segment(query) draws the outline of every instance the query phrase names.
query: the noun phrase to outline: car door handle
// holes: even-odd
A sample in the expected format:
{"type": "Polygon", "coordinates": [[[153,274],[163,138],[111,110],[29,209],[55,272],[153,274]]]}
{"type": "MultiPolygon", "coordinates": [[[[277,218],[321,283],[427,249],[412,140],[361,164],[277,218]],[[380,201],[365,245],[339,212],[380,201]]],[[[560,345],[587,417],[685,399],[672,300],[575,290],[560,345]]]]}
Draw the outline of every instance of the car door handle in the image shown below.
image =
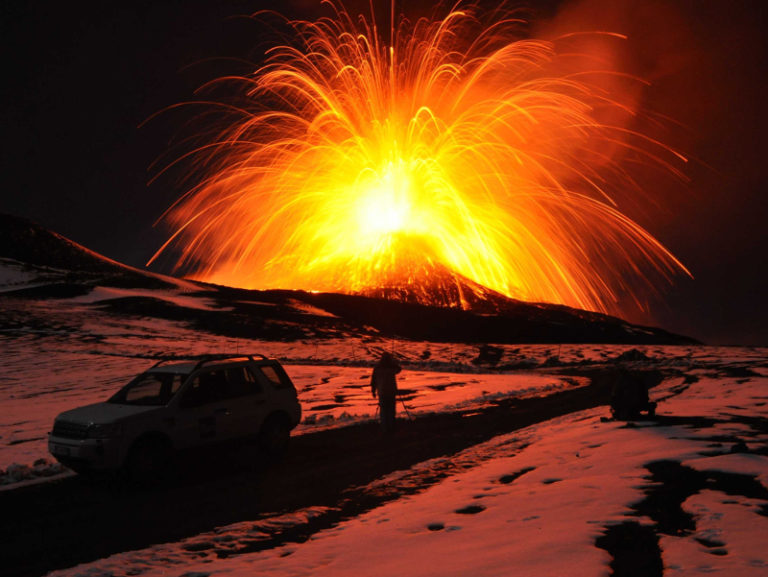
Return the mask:
{"type": "Polygon", "coordinates": [[[230,414],[228,408],[219,408],[214,411],[215,414],[221,414],[225,415],[225,416],[230,414]]]}

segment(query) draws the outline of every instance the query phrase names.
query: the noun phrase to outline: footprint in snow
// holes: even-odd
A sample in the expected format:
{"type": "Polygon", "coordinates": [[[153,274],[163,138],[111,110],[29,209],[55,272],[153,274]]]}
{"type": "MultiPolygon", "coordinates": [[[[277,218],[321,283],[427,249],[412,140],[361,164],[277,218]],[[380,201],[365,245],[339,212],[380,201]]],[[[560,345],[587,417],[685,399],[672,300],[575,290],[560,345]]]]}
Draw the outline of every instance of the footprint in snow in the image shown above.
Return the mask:
{"type": "Polygon", "coordinates": [[[511,483],[523,475],[534,470],[534,467],[528,467],[511,474],[505,475],[499,478],[499,482],[503,484],[507,484],[511,483]]]}
{"type": "Polygon", "coordinates": [[[479,513],[487,509],[483,506],[479,505],[470,505],[460,509],[456,510],[455,509],[455,513],[460,514],[471,515],[479,513]]]}

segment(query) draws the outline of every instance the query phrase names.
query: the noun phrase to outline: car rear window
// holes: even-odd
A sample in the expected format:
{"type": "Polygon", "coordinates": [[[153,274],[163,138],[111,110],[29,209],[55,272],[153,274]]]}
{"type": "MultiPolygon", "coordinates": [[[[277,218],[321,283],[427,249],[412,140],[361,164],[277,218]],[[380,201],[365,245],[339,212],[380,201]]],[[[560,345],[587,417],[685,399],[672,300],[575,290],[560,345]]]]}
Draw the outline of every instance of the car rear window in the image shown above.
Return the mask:
{"type": "Polygon", "coordinates": [[[292,383],[281,367],[273,365],[259,365],[255,368],[277,389],[284,388],[293,388],[292,383]]]}

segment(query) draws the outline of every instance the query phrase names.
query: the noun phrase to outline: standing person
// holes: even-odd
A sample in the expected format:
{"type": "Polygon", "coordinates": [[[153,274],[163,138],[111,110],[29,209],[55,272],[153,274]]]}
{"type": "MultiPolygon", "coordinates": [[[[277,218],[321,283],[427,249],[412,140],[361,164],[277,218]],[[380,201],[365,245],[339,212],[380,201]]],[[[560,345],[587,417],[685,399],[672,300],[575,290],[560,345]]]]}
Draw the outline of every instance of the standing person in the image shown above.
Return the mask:
{"type": "Polygon", "coordinates": [[[374,398],[378,397],[381,427],[386,433],[394,429],[396,408],[397,388],[396,375],[401,371],[401,367],[395,358],[389,352],[384,352],[378,362],[374,367],[371,379],[371,391],[374,398]]]}

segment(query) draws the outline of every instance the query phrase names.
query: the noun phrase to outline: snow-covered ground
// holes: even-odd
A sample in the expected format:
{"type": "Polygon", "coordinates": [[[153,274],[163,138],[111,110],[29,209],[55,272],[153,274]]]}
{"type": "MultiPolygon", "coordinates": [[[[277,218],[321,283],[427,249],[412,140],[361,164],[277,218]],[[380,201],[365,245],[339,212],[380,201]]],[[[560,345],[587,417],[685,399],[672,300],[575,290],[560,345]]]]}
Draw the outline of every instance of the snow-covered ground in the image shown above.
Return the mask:
{"type": "MultiPolygon", "coordinates": [[[[660,529],[659,552],[665,575],[764,576],[768,571],[768,554],[763,544],[768,531],[768,479],[767,382],[764,367],[760,376],[745,377],[701,376],[696,382],[684,384],[685,377],[670,379],[653,392],[660,401],[659,421],[643,421],[633,425],[607,420],[604,408],[575,413],[496,438],[452,458],[478,463],[418,493],[396,500],[316,534],[308,541],[258,552],[227,556],[244,541],[262,538],[270,528],[302,523],[328,513],[324,508],[312,508],[278,517],[228,526],[183,541],[116,555],[90,564],[52,573],[59,576],[179,575],[381,576],[398,575],[483,576],[494,575],[538,576],[545,575],[592,576],[609,575],[610,554],[594,544],[610,527],[630,523],[653,528],[660,521],[647,515],[641,504],[660,482],[649,480],[649,464],[662,461],[698,472],[706,484],[684,497],[678,507],[694,519],[693,528],[660,529]],[[756,476],[764,494],[740,494],[734,474],[756,476]],[[745,440],[746,452],[730,452],[739,440],[745,440]]],[[[401,479],[440,464],[430,460],[373,483],[397,487],[401,479]]]]}
{"type": "MultiPolygon", "coordinates": [[[[0,327],[0,404],[0,486],[32,476],[54,474],[59,468],[39,460],[48,458],[46,436],[57,413],[81,405],[104,400],[134,375],[152,365],[158,356],[218,352],[257,352],[281,359],[298,388],[306,417],[297,433],[313,428],[343,425],[373,417],[377,409],[366,388],[371,366],[383,350],[395,351],[406,369],[400,380],[409,410],[416,412],[437,412],[486,403],[495,397],[535,395],[584,384],[584,378],[558,376],[552,371],[562,367],[599,365],[611,362],[631,347],[612,345],[501,345],[502,354],[494,367],[476,363],[480,352],[477,345],[407,341],[347,334],[335,339],[307,339],[295,341],[265,341],[229,338],[190,329],[185,323],[159,319],[117,316],[90,305],[101,301],[126,296],[149,296],[194,309],[209,309],[214,305],[206,295],[190,295],[194,286],[183,287],[178,291],[95,287],[88,295],[73,298],[41,300],[5,300],[4,326],[0,327]]],[[[749,363],[760,358],[762,351],[715,348],[650,346],[637,348],[640,355],[679,367],[721,362],[733,354],[739,358],[733,362],[749,363]]],[[[313,314],[328,314],[316,309],[313,314]]]]}
{"type": "MultiPolygon", "coordinates": [[[[608,576],[616,545],[631,531],[659,536],[655,554],[666,575],[768,575],[768,555],[763,544],[768,524],[768,348],[566,345],[500,345],[500,359],[493,365],[480,363],[478,345],[402,341],[348,334],[335,339],[280,341],[236,340],[192,330],[182,322],[114,316],[91,303],[125,293],[111,289],[69,300],[8,301],[0,334],[0,480],[10,492],[26,479],[66,474],[47,456],[46,435],[56,414],[72,407],[104,399],[134,374],[150,366],[157,355],[236,351],[260,352],[281,359],[297,386],[305,414],[297,435],[372,419],[377,409],[368,391],[370,368],[382,350],[393,350],[405,365],[399,381],[411,416],[479,408],[500,397],[541,395],[587,384],[586,373],[598,373],[620,362],[664,370],[669,377],[651,393],[659,401],[658,420],[629,424],[608,420],[606,407],[570,414],[498,437],[447,458],[429,460],[354,490],[365,492],[409,486],[400,497],[314,533],[308,541],[249,553],[242,547],[274,532],[339,513],[331,507],[318,506],[227,526],[177,542],[156,545],[52,573],[66,576],[181,575],[437,575],[608,576]],[[441,480],[419,485],[413,481],[448,463],[463,463],[441,480]],[[659,491],[680,477],[693,480],[674,503],[659,491]],[[671,519],[658,516],[659,505],[675,513],[671,519]],[[689,520],[675,526],[677,517],[689,520]]],[[[208,310],[216,303],[192,295],[180,305],[208,310]]],[[[178,295],[156,291],[155,298],[175,299],[178,295]]]]}
{"type": "Polygon", "coordinates": [[[498,345],[503,354],[493,367],[477,363],[479,345],[407,341],[352,335],[334,339],[282,341],[237,340],[190,329],[184,323],[160,319],[120,317],[88,306],[99,298],[150,293],[159,298],[181,298],[186,305],[199,308],[212,306],[207,297],[182,297],[162,291],[103,289],[97,287],[89,296],[62,300],[12,301],[5,312],[11,323],[0,331],[0,405],[0,487],[23,479],[62,471],[49,461],[46,436],[58,412],[106,399],[133,376],[151,366],[157,356],[242,351],[257,352],[281,359],[297,387],[304,410],[304,420],[297,432],[342,425],[375,417],[376,407],[367,386],[372,364],[384,349],[396,352],[406,369],[399,379],[409,411],[414,413],[450,411],[475,405],[480,407],[497,397],[538,395],[585,384],[585,378],[559,375],[555,372],[568,367],[601,367],[632,351],[631,359],[680,368],[716,366],[726,361],[742,367],[764,359],[764,350],[685,346],[559,345],[498,345]]]}

